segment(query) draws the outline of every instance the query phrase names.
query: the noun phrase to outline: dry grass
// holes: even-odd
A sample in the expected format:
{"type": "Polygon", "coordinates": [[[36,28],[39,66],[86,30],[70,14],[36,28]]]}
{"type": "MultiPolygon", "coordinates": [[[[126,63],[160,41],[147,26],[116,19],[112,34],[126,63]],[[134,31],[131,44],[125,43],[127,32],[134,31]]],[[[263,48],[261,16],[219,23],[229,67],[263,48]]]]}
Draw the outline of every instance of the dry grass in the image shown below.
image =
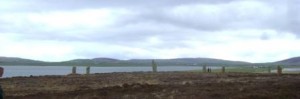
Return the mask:
{"type": "Polygon", "coordinates": [[[201,73],[179,72],[166,72],[164,73],[111,73],[103,74],[83,75],[61,76],[52,76],[20,78],[13,78],[1,79],[0,81],[6,94],[6,99],[40,99],[41,97],[44,99],[57,99],[61,98],[66,99],[109,99],[113,98],[118,99],[139,99],[143,98],[156,99],[186,99],[211,98],[209,99],[220,98],[280,98],[284,97],[291,98],[300,98],[300,74],[293,74],[278,76],[274,74],[226,73],[225,74],[217,73],[201,73]]]}

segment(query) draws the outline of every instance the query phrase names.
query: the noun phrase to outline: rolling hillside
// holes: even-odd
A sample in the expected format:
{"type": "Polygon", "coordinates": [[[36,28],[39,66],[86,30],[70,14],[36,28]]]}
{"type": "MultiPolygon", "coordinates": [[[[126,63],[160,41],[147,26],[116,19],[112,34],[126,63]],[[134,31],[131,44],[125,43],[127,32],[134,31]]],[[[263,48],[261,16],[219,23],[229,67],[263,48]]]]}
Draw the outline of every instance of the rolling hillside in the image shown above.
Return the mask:
{"type": "MultiPolygon", "coordinates": [[[[95,66],[148,66],[152,63],[151,62],[152,59],[137,59],[125,60],[121,60],[109,58],[104,58],[84,59],[76,59],[67,61],[57,62],[45,62],[41,61],[33,60],[18,58],[4,57],[0,57],[0,65],[27,65],[46,66],[88,66],[86,65],[95,66]]],[[[175,59],[155,59],[156,62],[161,66],[197,66],[206,64],[207,65],[234,65],[249,64],[251,63],[236,61],[231,61],[218,59],[204,58],[179,58],[175,59]]]]}
{"type": "Polygon", "coordinates": [[[300,57],[295,57],[291,58],[283,60],[276,62],[275,63],[286,65],[300,65],[300,57]]]}
{"type": "MultiPolygon", "coordinates": [[[[104,58],[84,59],[76,59],[67,61],[55,62],[47,62],[35,60],[26,59],[11,57],[0,57],[0,65],[15,65],[36,66],[148,66],[152,63],[151,62],[152,59],[141,59],[121,60],[109,58],[104,58]]],[[[218,59],[208,58],[186,58],[166,59],[155,59],[155,60],[159,66],[201,66],[205,64],[207,65],[214,66],[221,66],[219,65],[226,66],[231,66],[252,65],[277,65],[275,64],[284,65],[300,65],[300,57],[296,57],[288,59],[287,59],[280,61],[268,63],[253,63],[238,61],[234,61],[218,59]]]]}
{"type": "Polygon", "coordinates": [[[45,62],[35,60],[25,59],[14,57],[0,57],[0,65],[35,65],[44,64],[45,62]]]}

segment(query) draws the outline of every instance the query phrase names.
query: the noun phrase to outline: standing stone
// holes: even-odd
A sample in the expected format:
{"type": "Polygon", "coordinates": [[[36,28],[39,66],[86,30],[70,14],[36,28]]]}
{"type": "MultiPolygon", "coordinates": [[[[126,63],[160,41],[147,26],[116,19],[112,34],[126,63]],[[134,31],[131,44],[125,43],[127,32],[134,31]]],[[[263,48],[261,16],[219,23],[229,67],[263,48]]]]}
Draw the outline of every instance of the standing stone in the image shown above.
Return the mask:
{"type": "MultiPolygon", "coordinates": [[[[0,99],[3,99],[4,97],[4,93],[2,88],[0,84],[0,99]]],[[[2,77],[4,72],[4,68],[0,67],[0,77],[2,77]]]]}
{"type": "Polygon", "coordinates": [[[225,73],[225,66],[222,66],[222,73],[225,73]]]}
{"type": "Polygon", "coordinates": [[[268,73],[271,73],[271,68],[272,67],[268,66],[268,73]]]}
{"type": "Polygon", "coordinates": [[[153,59],[152,62],[152,68],[153,72],[157,72],[157,65],[155,61],[153,59]]]}
{"type": "Polygon", "coordinates": [[[72,70],[72,74],[76,74],[76,66],[73,66],[72,70]]]}
{"type": "Polygon", "coordinates": [[[203,66],[202,72],[203,70],[204,73],[207,72],[206,65],[205,63],[203,66]]]}
{"type": "Polygon", "coordinates": [[[90,74],[90,67],[89,65],[86,69],[86,74],[90,74]]]}
{"type": "Polygon", "coordinates": [[[279,76],[282,75],[282,68],[283,67],[279,66],[277,68],[277,73],[279,76]]]}
{"type": "Polygon", "coordinates": [[[4,71],[3,67],[0,67],[0,77],[2,77],[4,72],[4,71]]]}
{"type": "Polygon", "coordinates": [[[211,68],[208,68],[208,71],[206,72],[210,73],[211,72],[211,68]]]}

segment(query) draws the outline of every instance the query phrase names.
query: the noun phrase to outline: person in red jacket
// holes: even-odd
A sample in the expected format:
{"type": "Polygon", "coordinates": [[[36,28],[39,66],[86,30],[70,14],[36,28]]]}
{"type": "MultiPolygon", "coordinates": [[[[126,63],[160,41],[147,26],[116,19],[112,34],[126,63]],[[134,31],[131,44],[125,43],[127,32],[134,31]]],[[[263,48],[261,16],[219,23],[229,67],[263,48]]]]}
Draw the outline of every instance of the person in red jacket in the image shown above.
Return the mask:
{"type": "MultiPolygon", "coordinates": [[[[4,96],[3,91],[1,85],[0,86],[0,99],[3,99],[4,96]]],[[[2,77],[4,72],[4,70],[1,66],[0,68],[0,77],[2,77]]]]}

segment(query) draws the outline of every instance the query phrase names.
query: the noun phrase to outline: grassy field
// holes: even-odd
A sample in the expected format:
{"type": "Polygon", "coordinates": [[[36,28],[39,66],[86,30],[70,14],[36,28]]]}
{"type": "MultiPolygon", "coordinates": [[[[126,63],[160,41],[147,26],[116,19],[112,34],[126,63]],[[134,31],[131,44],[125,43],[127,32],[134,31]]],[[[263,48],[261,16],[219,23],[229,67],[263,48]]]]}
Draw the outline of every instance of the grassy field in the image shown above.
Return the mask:
{"type": "MultiPolygon", "coordinates": [[[[230,72],[245,73],[269,73],[269,68],[271,72],[272,73],[276,73],[277,71],[277,67],[273,66],[274,67],[259,67],[245,66],[235,67],[231,66],[233,67],[225,67],[225,72],[230,72]]],[[[284,73],[300,73],[300,71],[285,71],[284,69],[287,68],[291,69],[292,68],[300,68],[300,65],[299,67],[291,66],[285,66],[287,67],[283,67],[283,74],[284,73]]],[[[222,69],[212,69],[212,71],[210,72],[215,73],[221,73],[222,71],[222,69]]],[[[192,70],[192,72],[203,72],[203,70],[192,70]]]]}
{"type": "Polygon", "coordinates": [[[300,84],[300,74],[284,74],[280,76],[276,74],[256,73],[204,73],[182,72],[159,72],[155,73],[149,72],[135,72],[133,73],[107,73],[84,75],[51,76],[16,77],[0,79],[0,83],[5,93],[4,99],[300,99],[300,84]]]}

